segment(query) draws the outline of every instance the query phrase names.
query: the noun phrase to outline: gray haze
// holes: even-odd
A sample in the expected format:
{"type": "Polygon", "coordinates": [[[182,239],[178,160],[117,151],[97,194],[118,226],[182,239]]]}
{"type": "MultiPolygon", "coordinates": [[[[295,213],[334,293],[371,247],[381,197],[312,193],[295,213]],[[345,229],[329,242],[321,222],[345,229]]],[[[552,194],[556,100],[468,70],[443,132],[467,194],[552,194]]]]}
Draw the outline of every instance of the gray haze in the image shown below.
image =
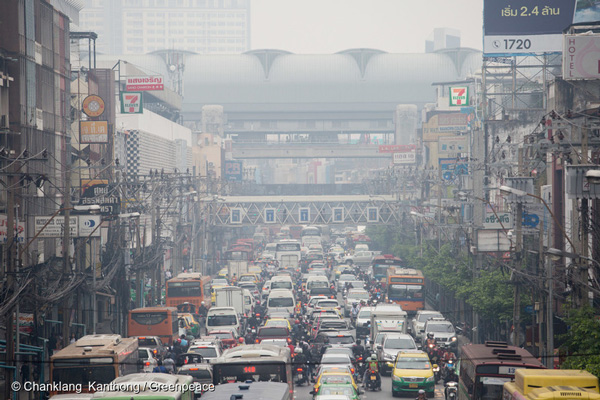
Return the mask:
{"type": "Polygon", "coordinates": [[[482,48],[482,1],[475,0],[268,0],[252,0],[251,47],[255,49],[272,48],[286,50],[296,53],[331,53],[350,48],[375,48],[389,52],[406,53],[424,53],[425,41],[435,28],[446,27],[457,29],[461,32],[461,47],[482,48]]]}

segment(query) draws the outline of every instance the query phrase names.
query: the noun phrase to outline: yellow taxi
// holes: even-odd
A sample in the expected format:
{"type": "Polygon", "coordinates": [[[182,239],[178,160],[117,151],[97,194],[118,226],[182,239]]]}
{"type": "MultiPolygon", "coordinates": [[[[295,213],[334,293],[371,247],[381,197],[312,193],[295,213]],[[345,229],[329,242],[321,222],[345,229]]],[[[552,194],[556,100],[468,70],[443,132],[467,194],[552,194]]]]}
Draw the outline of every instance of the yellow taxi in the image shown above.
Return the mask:
{"type": "Polygon", "coordinates": [[[179,313],[178,316],[179,323],[181,328],[185,329],[185,331],[195,337],[200,337],[200,325],[194,315],[190,313],[179,313]]]}
{"type": "Polygon", "coordinates": [[[245,274],[241,274],[238,280],[238,283],[243,282],[250,282],[255,284],[258,286],[260,282],[260,280],[259,275],[257,275],[253,273],[243,273],[245,274]]]}
{"type": "Polygon", "coordinates": [[[335,385],[351,384],[358,393],[358,387],[351,373],[347,372],[324,372],[318,376],[317,380],[314,386],[314,392],[316,393],[321,385],[322,384],[337,384],[335,385]]]}
{"type": "Polygon", "coordinates": [[[228,278],[228,268],[222,268],[218,273],[218,277],[224,278],[228,278]]]}
{"type": "Polygon", "coordinates": [[[287,327],[291,333],[292,329],[289,320],[281,318],[271,318],[273,319],[268,319],[265,323],[265,327],[273,326],[274,327],[287,327]]]}
{"type": "Polygon", "coordinates": [[[420,390],[425,390],[430,398],[434,397],[435,385],[435,379],[432,365],[428,356],[425,352],[417,350],[400,351],[396,357],[392,374],[392,393],[394,397],[402,394],[418,392],[420,390]]]}

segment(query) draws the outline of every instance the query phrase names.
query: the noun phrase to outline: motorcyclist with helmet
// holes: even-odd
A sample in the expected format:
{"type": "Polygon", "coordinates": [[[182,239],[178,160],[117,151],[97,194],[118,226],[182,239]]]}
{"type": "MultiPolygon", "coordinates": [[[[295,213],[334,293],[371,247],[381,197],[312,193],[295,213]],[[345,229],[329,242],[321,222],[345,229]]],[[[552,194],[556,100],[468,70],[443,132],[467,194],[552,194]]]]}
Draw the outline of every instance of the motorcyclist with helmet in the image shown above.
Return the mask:
{"type": "Polygon", "coordinates": [[[376,378],[374,384],[374,388],[381,391],[381,378],[379,372],[378,363],[376,355],[372,354],[367,360],[367,368],[364,374],[363,379],[363,385],[366,389],[371,380],[370,377],[375,376],[376,378]]]}
{"type": "Polygon", "coordinates": [[[296,346],[294,350],[295,355],[293,359],[294,369],[294,374],[298,374],[298,369],[302,367],[303,374],[302,378],[298,379],[297,384],[301,384],[308,381],[308,372],[307,363],[308,359],[304,353],[302,347],[296,346]]]}
{"type": "Polygon", "coordinates": [[[358,302],[354,301],[356,302],[353,302],[352,307],[350,312],[351,316],[351,322],[353,326],[355,326],[357,317],[360,310],[360,308],[358,302]]]}
{"type": "Polygon", "coordinates": [[[421,388],[418,392],[418,396],[417,396],[416,400],[425,400],[427,399],[426,392],[422,389],[421,388]]]}

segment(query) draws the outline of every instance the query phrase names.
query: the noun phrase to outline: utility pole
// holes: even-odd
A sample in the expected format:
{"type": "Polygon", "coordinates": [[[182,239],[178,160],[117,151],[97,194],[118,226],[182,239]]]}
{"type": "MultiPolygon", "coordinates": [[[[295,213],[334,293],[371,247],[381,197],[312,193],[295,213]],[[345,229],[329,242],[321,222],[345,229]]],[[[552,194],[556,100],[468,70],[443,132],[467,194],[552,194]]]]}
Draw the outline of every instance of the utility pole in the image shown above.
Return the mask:
{"type": "MultiPolygon", "coordinates": [[[[63,237],[62,249],[63,255],[63,282],[67,282],[67,277],[71,272],[69,256],[70,251],[69,247],[70,235],[70,210],[72,206],[71,203],[71,169],[70,156],[71,152],[70,143],[70,138],[66,137],[66,144],[67,161],[66,164],[65,179],[64,212],[63,237]]],[[[70,298],[69,294],[66,294],[62,301],[62,326],[63,346],[65,347],[69,345],[70,321],[70,310],[69,303],[70,298]]]]}
{"type": "MultiPolygon", "coordinates": [[[[522,260],[522,245],[523,239],[522,230],[523,208],[523,202],[517,199],[516,208],[516,213],[515,217],[516,221],[516,234],[515,257],[515,270],[512,274],[512,282],[514,286],[513,322],[513,346],[520,346],[520,286],[519,277],[516,271],[521,269],[520,267],[522,260]]],[[[522,176],[523,164],[523,149],[519,148],[518,158],[519,176],[522,176]]]]}
{"type": "MultiPolygon", "coordinates": [[[[579,269],[578,273],[580,290],[579,291],[579,302],[578,306],[582,307],[589,304],[588,285],[589,278],[588,263],[586,259],[589,253],[588,248],[589,250],[589,206],[587,198],[582,198],[581,203],[581,257],[577,264],[579,269]]],[[[584,164],[588,164],[588,138],[587,119],[582,128],[582,159],[584,164]]]]}
{"type": "MultiPolygon", "coordinates": [[[[8,171],[7,180],[7,196],[7,225],[6,234],[7,238],[6,245],[6,280],[7,298],[10,298],[15,286],[15,250],[14,246],[15,238],[15,219],[14,208],[15,210],[14,194],[13,181],[11,172],[15,169],[11,166],[8,171]]],[[[15,357],[14,326],[13,322],[14,312],[14,307],[7,312],[5,321],[6,329],[6,365],[16,367],[15,357]]],[[[12,392],[9,384],[5,384],[4,398],[11,399],[12,392]]],[[[12,370],[6,367],[5,372],[5,382],[12,382],[12,370]]],[[[18,314],[17,316],[17,330],[18,328],[18,314]]]]}

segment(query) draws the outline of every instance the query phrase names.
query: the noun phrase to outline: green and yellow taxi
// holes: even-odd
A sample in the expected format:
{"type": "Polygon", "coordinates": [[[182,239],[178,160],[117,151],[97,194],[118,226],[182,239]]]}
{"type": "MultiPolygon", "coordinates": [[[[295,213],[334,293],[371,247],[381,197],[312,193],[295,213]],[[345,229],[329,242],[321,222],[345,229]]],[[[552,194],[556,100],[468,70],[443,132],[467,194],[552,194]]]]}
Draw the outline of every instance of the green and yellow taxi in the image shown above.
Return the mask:
{"type": "Polygon", "coordinates": [[[359,400],[359,394],[363,393],[350,384],[339,384],[323,383],[318,389],[311,392],[313,394],[313,398],[317,398],[320,396],[334,396],[339,395],[346,396],[352,400],[359,400]]]}
{"type": "Polygon", "coordinates": [[[180,320],[180,324],[183,324],[182,328],[185,328],[186,332],[190,334],[195,337],[200,337],[200,324],[192,313],[178,313],[178,319],[180,320]]]}
{"type": "Polygon", "coordinates": [[[392,393],[394,397],[406,393],[417,392],[422,389],[426,391],[429,397],[433,397],[435,389],[435,381],[433,368],[428,356],[424,351],[412,350],[410,351],[400,351],[396,357],[392,374],[392,393]]]}
{"type": "Polygon", "coordinates": [[[344,273],[353,273],[354,269],[350,266],[346,264],[340,264],[335,267],[334,274],[334,279],[336,280],[344,273]]]}
{"type": "Polygon", "coordinates": [[[317,393],[322,385],[349,385],[358,392],[358,386],[355,381],[351,373],[347,372],[339,371],[333,372],[324,372],[319,375],[313,389],[317,393]]]}

